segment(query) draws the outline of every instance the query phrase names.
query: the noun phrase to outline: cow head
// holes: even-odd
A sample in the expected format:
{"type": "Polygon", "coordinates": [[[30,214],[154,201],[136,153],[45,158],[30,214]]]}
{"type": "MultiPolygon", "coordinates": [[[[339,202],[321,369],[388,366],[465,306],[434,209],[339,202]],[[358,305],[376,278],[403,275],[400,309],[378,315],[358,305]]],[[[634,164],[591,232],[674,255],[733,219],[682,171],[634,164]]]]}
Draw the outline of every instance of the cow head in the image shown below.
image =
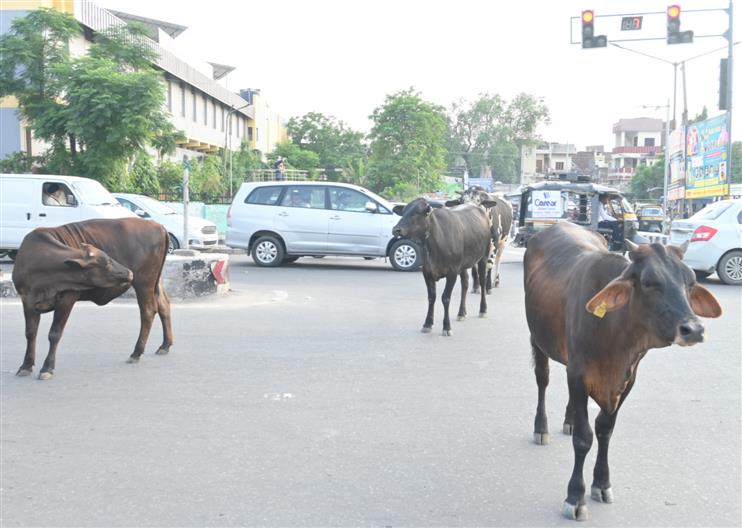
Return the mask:
{"type": "Polygon", "coordinates": [[[73,270],[74,282],[86,287],[109,288],[128,286],[133,282],[133,272],[114,260],[103,251],[89,244],[81,244],[81,249],[72,251],[76,254],[65,260],[64,264],[73,270]]]}
{"type": "MultiPolygon", "coordinates": [[[[667,346],[674,344],[686,346],[704,341],[704,327],[697,316],[715,318],[721,315],[722,309],[714,295],[708,290],[697,283],[694,272],[681,260],[688,245],[680,247],[655,244],[638,246],[629,242],[631,263],[620,276],[609,283],[587,303],[586,309],[600,318],[607,312],[628,306],[632,313],[632,320],[644,325],[651,335],[651,347],[667,346]]],[[[632,332],[633,328],[627,328],[626,332],[632,332]]]]}
{"type": "Polygon", "coordinates": [[[433,208],[424,198],[417,198],[405,206],[402,212],[402,217],[393,229],[392,232],[395,237],[399,237],[408,238],[413,240],[422,241],[427,238],[429,225],[429,218],[433,208]]]}

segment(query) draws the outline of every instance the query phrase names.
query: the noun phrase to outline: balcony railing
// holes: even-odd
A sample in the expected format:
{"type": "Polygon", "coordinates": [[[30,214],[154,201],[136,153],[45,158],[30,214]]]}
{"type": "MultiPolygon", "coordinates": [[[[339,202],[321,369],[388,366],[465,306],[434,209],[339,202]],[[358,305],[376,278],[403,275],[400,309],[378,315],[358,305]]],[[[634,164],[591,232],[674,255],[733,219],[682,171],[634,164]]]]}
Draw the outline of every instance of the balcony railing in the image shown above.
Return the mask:
{"type": "Polygon", "coordinates": [[[615,147],[611,150],[613,154],[646,154],[655,156],[662,151],[662,146],[623,146],[621,147],[615,147]]]}

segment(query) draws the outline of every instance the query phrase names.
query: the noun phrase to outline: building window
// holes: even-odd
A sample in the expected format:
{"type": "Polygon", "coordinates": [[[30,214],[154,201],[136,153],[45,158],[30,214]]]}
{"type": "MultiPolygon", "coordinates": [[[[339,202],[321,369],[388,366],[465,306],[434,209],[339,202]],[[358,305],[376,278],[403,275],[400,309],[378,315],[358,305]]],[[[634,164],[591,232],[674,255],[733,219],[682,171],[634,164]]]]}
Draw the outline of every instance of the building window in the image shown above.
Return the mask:
{"type": "Polygon", "coordinates": [[[169,79],[167,82],[167,107],[169,112],[172,113],[172,83],[169,79]]]}
{"type": "Polygon", "coordinates": [[[231,135],[233,134],[232,129],[233,131],[233,117],[234,117],[231,113],[228,124],[229,128],[228,132],[230,136],[231,135]]]}
{"type": "Polygon", "coordinates": [[[191,89],[192,103],[192,118],[195,123],[197,120],[197,99],[195,91],[192,87],[191,89]]]}
{"type": "Polygon", "coordinates": [[[181,113],[182,117],[186,117],[186,96],[185,87],[181,82],[180,86],[181,100],[181,113]]]}
{"type": "Polygon", "coordinates": [[[644,146],[649,147],[654,147],[655,145],[655,138],[649,137],[644,139],[644,146]]]}
{"type": "Polygon", "coordinates": [[[258,142],[259,140],[259,131],[258,127],[255,127],[255,141],[258,142]]]}
{"type": "Polygon", "coordinates": [[[208,126],[208,100],[206,95],[204,95],[203,98],[203,122],[204,126],[208,126]]]}
{"type": "Polygon", "coordinates": [[[213,113],[212,124],[213,128],[216,129],[217,125],[217,108],[216,101],[212,99],[212,115],[213,113]]]}
{"type": "Polygon", "coordinates": [[[252,142],[253,140],[253,127],[247,127],[247,137],[249,142],[252,142]]]}
{"type": "Polygon", "coordinates": [[[541,173],[543,172],[543,160],[538,159],[537,161],[536,159],[536,172],[541,173]]]}
{"type": "Polygon", "coordinates": [[[564,170],[564,162],[560,161],[555,163],[555,170],[564,170]]]}
{"type": "Polygon", "coordinates": [[[235,128],[236,128],[236,137],[238,138],[240,137],[241,119],[238,117],[237,116],[235,128]]]}
{"type": "Polygon", "coordinates": [[[638,146],[638,136],[634,136],[632,142],[633,146],[638,146]]]}
{"type": "Polygon", "coordinates": [[[224,132],[225,128],[225,115],[224,108],[225,107],[221,106],[221,131],[224,132]]]}
{"type": "Polygon", "coordinates": [[[244,120],[243,123],[243,137],[246,136],[247,136],[248,127],[247,124],[247,120],[244,120]]]}

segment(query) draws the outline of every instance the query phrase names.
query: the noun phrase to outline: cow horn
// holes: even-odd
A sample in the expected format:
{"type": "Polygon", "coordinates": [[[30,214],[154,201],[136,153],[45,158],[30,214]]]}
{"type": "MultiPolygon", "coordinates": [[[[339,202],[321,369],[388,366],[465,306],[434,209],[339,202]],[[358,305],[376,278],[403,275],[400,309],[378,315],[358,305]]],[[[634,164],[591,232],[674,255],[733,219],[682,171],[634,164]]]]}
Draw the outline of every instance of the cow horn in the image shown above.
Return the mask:
{"type": "Polygon", "coordinates": [[[625,242],[626,246],[629,251],[636,251],[639,249],[639,245],[630,240],[626,239],[625,242]]]}

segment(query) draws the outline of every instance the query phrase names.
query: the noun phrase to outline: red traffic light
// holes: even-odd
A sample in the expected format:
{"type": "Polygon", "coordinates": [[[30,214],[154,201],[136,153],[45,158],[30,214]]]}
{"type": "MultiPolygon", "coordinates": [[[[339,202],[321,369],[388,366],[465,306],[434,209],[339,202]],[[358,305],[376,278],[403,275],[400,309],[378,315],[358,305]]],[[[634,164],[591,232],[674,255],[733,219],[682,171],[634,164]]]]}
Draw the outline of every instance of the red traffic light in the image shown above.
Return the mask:
{"type": "Polygon", "coordinates": [[[681,12],[681,9],[679,5],[672,5],[668,7],[667,12],[667,16],[674,19],[679,17],[681,12]]]}

